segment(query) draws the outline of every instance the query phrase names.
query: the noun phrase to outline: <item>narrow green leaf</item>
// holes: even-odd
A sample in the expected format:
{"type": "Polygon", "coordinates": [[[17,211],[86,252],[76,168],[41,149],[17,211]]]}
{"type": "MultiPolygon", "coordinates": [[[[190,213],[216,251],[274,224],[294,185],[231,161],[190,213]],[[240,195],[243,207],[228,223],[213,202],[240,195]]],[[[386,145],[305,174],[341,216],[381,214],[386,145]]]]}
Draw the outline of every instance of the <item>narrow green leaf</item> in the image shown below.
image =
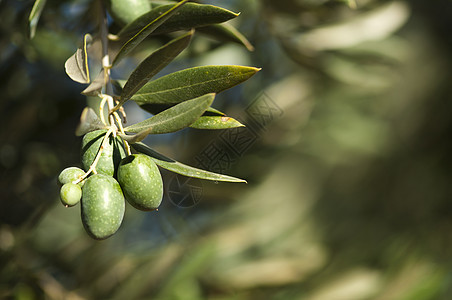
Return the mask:
{"type": "MultiPolygon", "coordinates": [[[[169,108],[175,104],[145,104],[139,107],[141,107],[141,108],[154,115],[155,115],[169,108]]],[[[214,108],[210,107],[209,107],[204,114],[205,115],[210,115],[225,116],[225,113],[222,112],[214,108]]]]}
{"type": "Polygon", "coordinates": [[[140,142],[146,138],[150,133],[152,131],[152,127],[151,127],[146,130],[144,130],[136,134],[132,135],[125,135],[121,133],[119,133],[119,136],[124,140],[131,144],[135,143],[140,142]]]}
{"type": "Polygon", "coordinates": [[[135,93],[142,87],[156,74],[166,66],[189,45],[192,36],[195,31],[191,31],[171,41],[154,52],[145,59],[132,73],[123,88],[120,102],[118,106],[122,105],[135,93]]]}
{"type": "Polygon", "coordinates": [[[230,117],[222,116],[202,116],[189,126],[192,128],[201,129],[226,129],[239,127],[243,127],[246,125],[244,125],[238,121],[230,117]]]}
{"type": "Polygon", "coordinates": [[[143,143],[136,143],[131,145],[135,150],[139,152],[147,155],[151,157],[156,164],[161,167],[168,170],[185,176],[202,179],[215,181],[234,182],[241,182],[246,183],[246,180],[241,179],[226,175],[219,174],[189,166],[182,163],[178,162],[159,153],[149,147],[143,143]]]}
{"type": "Polygon", "coordinates": [[[201,96],[208,93],[218,93],[239,84],[248,79],[261,69],[242,66],[204,66],[202,67],[197,67],[175,72],[152,81],[143,86],[131,99],[140,105],[147,104],[171,104],[178,103],[201,96]]]}
{"type": "MultiPolygon", "coordinates": [[[[190,30],[190,29],[213,24],[221,23],[234,18],[240,15],[226,9],[211,5],[198,4],[194,3],[187,3],[173,16],[153,32],[153,34],[159,34],[182,30],[190,30]]],[[[162,5],[141,16],[124,27],[118,34],[119,38],[128,37],[137,33],[144,26],[155,19],[172,6],[173,5],[162,5]]]]}
{"type": "Polygon", "coordinates": [[[29,23],[30,37],[31,39],[35,36],[37,25],[39,21],[42,12],[45,6],[46,2],[46,0],[36,0],[29,16],[29,23]]]}
{"type": "Polygon", "coordinates": [[[197,98],[180,103],[142,122],[124,128],[125,132],[137,133],[145,130],[152,129],[148,132],[151,134],[158,134],[174,132],[180,130],[189,126],[197,120],[206,110],[212,103],[216,95],[212,93],[197,98]]]}
{"type": "Polygon", "coordinates": [[[238,30],[229,24],[225,23],[226,24],[217,24],[196,28],[199,32],[210,36],[217,40],[236,43],[245,46],[249,51],[253,51],[254,49],[253,45],[247,40],[245,36],[241,34],[238,30]]]}
{"type": "Polygon", "coordinates": [[[90,83],[90,78],[88,64],[88,60],[87,49],[89,45],[92,41],[92,38],[90,34],[86,34],[84,37],[83,45],[68,59],[65,64],[65,70],[68,76],[73,80],[80,83],[90,83]]]}
{"type": "Polygon", "coordinates": [[[107,1],[106,0],[108,9],[114,20],[118,22],[118,24],[125,25],[130,22],[137,18],[143,14],[151,10],[151,6],[148,0],[111,0],[107,1]]]}
{"type": "Polygon", "coordinates": [[[178,3],[170,6],[163,12],[158,16],[146,24],[144,24],[142,28],[130,39],[124,44],[113,61],[112,66],[116,65],[119,61],[127,55],[150,34],[155,30],[178,11],[188,0],[183,0],[178,3]]]}

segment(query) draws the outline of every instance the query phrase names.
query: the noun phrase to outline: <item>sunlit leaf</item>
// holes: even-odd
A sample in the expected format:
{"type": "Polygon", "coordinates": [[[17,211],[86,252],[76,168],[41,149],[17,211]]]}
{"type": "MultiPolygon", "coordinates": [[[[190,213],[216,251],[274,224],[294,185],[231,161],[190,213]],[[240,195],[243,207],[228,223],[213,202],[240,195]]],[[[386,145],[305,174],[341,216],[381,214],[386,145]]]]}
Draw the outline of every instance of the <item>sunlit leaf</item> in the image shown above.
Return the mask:
{"type": "Polygon", "coordinates": [[[185,34],[180,37],[175,39],[158,49],[146,58],[132,73],[123,88],[120,103],[117,105],[120,106],[125,103],[128,99],[142,87],[156,74],[166,66],[180,53],[188,46],[194,31],[190,31],[189,33],[185,34]]]}
{"type": "Polygon", "coordinates": [[[37,25],[39,21],[42,12],[45,6],[46,2],[46,0],[36,0],[34,4],[31,12],[29,16],[29,22],[30,38],[32,38],[35,36],[37,25]]]}
{"type": "MultiPolygon", "coordinates": [[[[194,3],[187,3],[173,16],[155,30],[152,34],[158,34],[171,32],[179,30],[190,30],[190,29],[213,24],[221,23],[236,17],[240,15],[226,9],[211,5],[198,4],[194,3]]],[[[118,34],[119,37],[127,37],[135,34],[145,26],[173,6],[171,5],[162,5],[141,16],[123,28],[118,34]]]]}
{"type": "Polygon", "coordinates": [[[146,155],[150,156],[157,165],[172,172],[186,176],[196,178],[215,181],[234,182],[241,182],[246,183],[246,180],[241,179],[226,175],[219,174],[189,166],[182,163],[178,162],[159,153],[142,143],[136,143],[131,145],[135,150],[146,155]]]}
{"type": "Polygon", "coordinates": [[[145,130],[152,129],[148,132],[151,134],[158,134],[174,132],[189,126],[197,120],[206,110],[212,103],[216,95],[212,93],[180,103],[142,122],[124,128],[125,132],[138,133],[145,130]]]}
{"type": "Polygon", "coordinates": [[[78,126],[76,130],[76,136],[81,136],[89,132],[100,129],[105,129],[107,126],[101,122],[101,121],[93,109],[88,107],[85,107],[85,108],[82,112],[79,125],[78,126]]]}
{"type": "Polygon", "coordinates": [[[174,5],[171,5],[159,15],[142,26],[136,34],[124,44],[113,61],[112,64],[113,66],[117,64],[120,60],[126,56],[139,44],[149,35],[179,10],[188,0],[183,0],[178,3],[174,5]]]}
{"type": "Polygon", "coordinates": [[[88,62],[87,48],[92,41],[91,35],[87,34],[84,37],[83,45],[66,61],[65,66],[65,70],[68,76],[73,80],[80,83],[89,83],[90,81],[88,62]]]}
{"type": "Polygon", "coordinates": [[[143,86],[131,99],[140,105],[147,104],[165,104],[178,103],[201,96],[208,93],[218,93],[239,84],[248,79],[261,69],[242,66],[202,66],[175,72],[152,81],[143,86]]]}
{"type": "Polygon", "coordinates": [[[244,125],[238,121],[230,117],[222,116],[202,116],[189,126],[192,128],[201,129],[226,129],[239,127],[243,127],[246,125],[244,125]]]}
{"type": "Polygon", "coordinates": [[[196,28],[199,32],[210,36],[217,40],[229,42],[233,42],[245,46],[249,51],[253,51],[254,49],[253,45],[248,41],[244,35],[240,33],[237,29],[230,25],[226,23],[224,24],[217,24],[196,28]]]}

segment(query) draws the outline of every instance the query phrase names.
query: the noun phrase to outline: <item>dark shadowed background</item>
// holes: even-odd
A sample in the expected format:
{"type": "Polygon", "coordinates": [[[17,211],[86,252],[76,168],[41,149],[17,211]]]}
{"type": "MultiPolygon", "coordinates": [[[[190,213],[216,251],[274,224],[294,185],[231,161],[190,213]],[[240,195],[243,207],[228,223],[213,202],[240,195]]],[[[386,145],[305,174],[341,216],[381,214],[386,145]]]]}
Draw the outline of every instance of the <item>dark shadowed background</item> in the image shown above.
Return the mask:
{"type": "MultiPolygon", "coordinates": [[[[249,81],[218,96],[214,106],[245,123],[246,129],[226,131],[205,131],[186,129],[179,133],[152,137],[145,141],[161,152],[188,164],[246,179],[248,184],[217,183],[190,179],[164,171],[165,199],[158,212],[139,212],[128,206],[122,227],[113,237],[101,242],[89,239],[81,224],[79,207],[64,208],[58,198],[57,176],[66,166],[80,166],[80,139],[73,134],[87,99],[80,94],[84,87],[71,81],[64,72],[64,62],[76,49],[84,33],[95,30],[90,17],[91,0],[48,1],[33,40],[28,39],[27,22],[33,1],[3,0],[0,4],[0,299],[261,299],[348,300],[358,299],[405,300],[451,299],[452,295],[452,83],[452,1],[317,0],[289,0],[203,1],[242,13],[233,23],[249,38],[255,49],[253,53],[238,45],[217,43],[204,37],[194,38],[191,48],[161,74],[192,66],[214,64],[234,64],[261,67],[261,71],[249,81]]],[[[146,117],[131,103],[126,104],[131,123],[146,117]]]]}

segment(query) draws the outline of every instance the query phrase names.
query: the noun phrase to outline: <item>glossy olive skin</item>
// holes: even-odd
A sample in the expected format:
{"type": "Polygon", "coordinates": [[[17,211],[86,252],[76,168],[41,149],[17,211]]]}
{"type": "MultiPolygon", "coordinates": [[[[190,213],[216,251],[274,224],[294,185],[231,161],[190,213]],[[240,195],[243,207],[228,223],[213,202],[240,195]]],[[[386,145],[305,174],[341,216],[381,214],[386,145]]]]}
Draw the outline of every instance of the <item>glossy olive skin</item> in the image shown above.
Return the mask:
{"type": "Polygon", "coordinates": [[[82,190],[80,186],[81,185],[70,183],[72,182],[68,182],[63,185],[60,190],[60,199],[63,204],[67,207],[71,207],[75,205],[80,202],[82,195],[82,190]]]}
{"type": "Polygon", "coordinates": [[[149,211],[157,209],[161,204],[163,196],[163,181],[159,170],[157,166],[149,156],[142,154],[135,154],[127,157],[121,161],[118,170],[118,179],[127,200],[131,205],[140,210],[149,211]]]}
{"type": "Polygon", "coordinates": [[[101,174],[96,174],[89,177],[86,181],[82,190],[81,211],[81,216],[84,227],[88,234],[92,237],[99,240],[105,239],[114,234],[119,228],[123,220],[125,209],[125,200],[119,184],[113,177],[101,174]]]}
{"type": "MultiPolygon", "coordinates": [[[[65,184],[70,183],[77,180],[85,174],[85,173],[82,169],[75,167],[69,167],[67,168],[66,168],[60,173],[58,177],[58,181],[61,186],[65,184]]],[[[82,186],[84,182],[83,181],[78,184],[82,186]]]]}
{"type": "MultiPolygon", "coordinates": [[[[116,171],[120,162],[126,155],[121,138],[115,138],[111,135],[110,135],[108,144],[103,150],[100,158],[96,166],[97,173],[112,176],[116,176],[116,171]]],[[[97,131],[90,132],[84,135],[82,142],[82,148],[81,152],[83,168],[87,171],[95,159],[101,145],[104,137],[107,131],[105,130],[95,130],[97,131]]]]}
{"type": "Polygon", "coordinates": [[[108,7],[115,20],[124,25],[130,23],[141,15],[149,11],[151,8],[149,0],[108,0],[108,7]]]}

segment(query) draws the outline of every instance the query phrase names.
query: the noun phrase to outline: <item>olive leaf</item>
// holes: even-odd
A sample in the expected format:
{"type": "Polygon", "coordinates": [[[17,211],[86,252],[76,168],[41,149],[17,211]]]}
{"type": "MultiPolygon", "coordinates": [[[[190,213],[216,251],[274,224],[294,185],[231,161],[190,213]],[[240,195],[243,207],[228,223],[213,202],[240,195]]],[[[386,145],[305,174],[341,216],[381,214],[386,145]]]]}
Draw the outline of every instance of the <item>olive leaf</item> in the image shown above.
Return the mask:
{"type": "Polygon", "coordinates": [[[215,97],[214,92],[203,96],[180,103],[146,120],[124,128],[124,131],[134,133],[138,133],[150,129],[149,134],[158,134],[174,132],[180,130],[189,126],[197,120],[206,110],[212,103],[215,97]]]}
{"type": "MultiPolygon", "coordinates": [[[[228,117],[225,117],[224,113],[214,108],[210,107],[205,110],[202,116],[188,127],[199,129],[223,129],[240,127],[245,126],[238,121],[228,117]]],[[[139,107],[155,115],[169,108],[174,105],[168,104],[145,104],[139,107]]]]}
{"type": "Polygon", "coordinates": [[[226,114],[214,108],[210,107],[206,110],[206,113],[208,113],[216,115],[225,116],[226,114]]]}
{"type": "Polygon", "coordinates": [[[121,99],[117,107],[119,107],[125,103],[128,99],[142,87],[156,74],[166,66],[179,54],[188,46],[193,35],[194,31],[193,30],[171,41],[154,52],[145,59],[132,73],[123,88],[121,95],[121,99]]]}
{"type": "Polygon", "coordinates": [[[65,70],[68,76],[73,80],[80,83],[89,83],[90,81],[88,62],[87,48],[92,41],[92,38],[90,34],[86,34],[84,37],[83,45],[79,48],[76,51],[65,63],[65,70]]]}
{"type": "Polygon", "coordinates": [[[178,162],[159,153],[149,147],[143,143],[139,142],[131,145],[135,150],[146,155],[150,156],[153,161],[159,166],[175,173],[190,177],[208,180],[230,182],[241,182],[246,183],[246,180],[241,179],[226,175],[216,173],[204,170],[186,165],[182,163],[178,162]]]}
{"type": "Polygon", "coordinates": [[[104,124],[103,124],[93,109],[89,107],[85,107],[85,108],[82,112],[79,125],[78,126],[75,132],[76,136],[81,136],[89,132],[100,129],[105,129],[108,127],[104,124]]]}
{"type": "Polygon", "coordinates": [[[120,133],[117,134],[124,140],[130,144],[140,142],[146,138],[151,132],[152,131],[152,127],[151,127],[146,130],[144,130],[136,134],[132,135],[128,135],[120,133]]]}
{"type": "Polygon", "coordinates": [[[164,11],[146,24],[144,24],[142,28],[130,39],[123,45],[118,53],[112,62],[112,66],[116,65],[120,60],[126,56],[139,44],[149,35],[179,10],[188,0],[183,0],[174,5],[171,5],[164,11]]]}
{"type": "Polygon", "coordinates": [[[229,24],[225,23],[226,24],[216,24],[208,26],[205,26],[197,28],[199,32],[210,36],[217,40],[229,42],[233,42],[245,46],[249,51],[253,51],[254,49],[253,45],[247,40],[245,36],[240,33],[237,29],[229,24]]]}
{"type": "Polygon", "coordinates": [[[243,127],[246,125],[244,125],[238,121],[230,117],[222,116],[202,116],[189,126],[192,128],[201,129],[226,129],[239,127],[243,127]]]}
{"type": "MultiPolygon", "coordinates": [[[[187,3],[177,13],[156,29],[154,30],[153,34],[158,34],[167,33],[180,30],[188,30],[192,28],[225,22],[240,15],[226,9],[211,5],[198,4],[194,3],[187,3]]],[[[164,12],[173,6],[171,5],[162,5],[141,16],[124,27],[118,34],[118,38],[128,37],[135,34],[147,24],[154,20],[164,12]]]]}
{"type": "Polygon", "coordinates": [[[97,96],[101,91],[104,85],[105,81],[105,74],[104,70],[101,70],[100,72],[87,88],[80,93],[87,96],[97,96]]]}
{"type": "Polygon", "coordinates": [[[37,25],[39,21],[42,12],[45,6],[46,2],[46,0],[36,0],[29,16],[29,23],[30,37],[31,39],[35,36],[37,25]]]}
{"type": "MultiPolygon", "coordinates": [[[[140,106],[141,108],[154,115],[155,115],[169,108],[175,104],[143,104],[145,105],[140,106]]],[[[204,115],[208,115],[225,116],[225,113],[222,112],[212,107],[208,107],[204,115]]]]}
{"type": "Polygon", "coordinates": [[[252,67],[238,66],[202,66],[178,71],[149,82],[130,98],[140,105],[147,104],[171,104],[178,103],[201,96],[208,93],[218,93],[224,90],[228,89],[245,81],[258,72],[260,69],[252,67]]]}

